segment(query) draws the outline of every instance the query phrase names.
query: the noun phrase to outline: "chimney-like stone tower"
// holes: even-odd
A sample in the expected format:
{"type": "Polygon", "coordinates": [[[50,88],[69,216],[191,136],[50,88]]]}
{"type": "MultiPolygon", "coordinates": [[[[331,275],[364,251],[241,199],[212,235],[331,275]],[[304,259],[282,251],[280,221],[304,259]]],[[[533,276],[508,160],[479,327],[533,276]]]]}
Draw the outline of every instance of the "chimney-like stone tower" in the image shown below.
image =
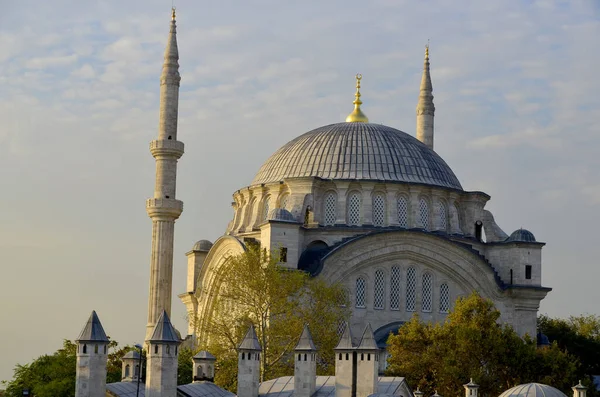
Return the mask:
{"type": "Polygon", "coordinates": [[[420,93],[418,103],[416,110],[417,115],[416,134],[416,138],[433,150],[434,146],[434,119],[435,107],[433,102],[432,85],[430,74],[429,51],[429,44],[426,48],[423,73],[420,88],[420,93]]]}
{"type": "Polygon", "coordinates": [[[262,350],[253,325],[251,325],[244,339],[238,347],[238,374],[237,397],[258,397],[260,374],[260,354],[262,350]]]}
{"type": "Polygon", "coordinates": [[[317,350],[313,342],[311,333],[307,325],[305,325],[299,341],[294,350],[295,361],[294,378],[294,397],[310,397],[314,394],[316,387],[316,354],[317,350]]]}
{"type": "Polygon", "coordinates": [[[367,397],[373,394],[377,393],[378,387],[379,353],[379,349],[375,340],[371,325],[367,324],[362,336],[360,343],[356,350],[357,354],[356,397],[367,397]]]}
{"type": "Polygon", "coordinates": [[[193,383],[205,381],[212,382],[214,381],[215,371],[215,367],[216,357],[207,351],[200,351],[192,358],[193,366],[193,383]]]}
{"type": "Polygon", "coordinates": [[[136,350],[132,350],[125,354],[122,359],[122,382],[136,382],[140,376],[141,361],[139,352],[136,350]]]}
{"type": "Polygon", "coordinates": [[[178,103],[180,81],[176,35],[175,9],[173,9],[169,36],[164,57],[164,63],[160,81],[160,110],[158,138],[150,143],[150,152],[156,160],[156,175],[154,197],[147,200],[146,205],[147,212],[152,221],[152,239],[150,285],[147,329],[146,334],[147,340],[163,310],[170,316],[171,307],[174,228],[175,221],[183,211],[183,202],[175,199],[176,187],[177,162],[184,152],[184,144],[177,139],[178,103]]]}
{"type": "Polygon", "coordinates": [[[582,386],[581,379],[578,384],[573,387],[572,386],[573,393],[573,397],[586,397],[586,393],[587,389],[588,388],[583,385],[582,386]]]}
{"type": "Polygon", "coordinates": [[[107,360],[108,340],[98,317],[94,310],[76,341],[77,345],[76,390],[75,397],[104,397],[106,393],[107,360]]]}
{"type": "Polygon", "coordinates": [[[471,378],[469,383],[463,385],[465,389],[465,396],[468,397],[477,397],[478,395],[478,391],[479,385],[478,385],[474,383],[472,378],[471,378]]]}
{"type": "Polygon", "coordinates": [[[177,391],[178,348],[180,340],[170,321],[168,314],[164,310],[158,320],[150,337],[145,343],[148,347],[147,358],[147,365],[145,397],[177,397],[177,391]]]}
{"type": "Polygon", "coordinates": [[[346,323],[344,331],[337,346],[334,348],[335,356],[335,397],[354,397],[356,394],[355,370],[356,362],[356,353],[354,349],[350,327],[348,323],[346,323]]]}

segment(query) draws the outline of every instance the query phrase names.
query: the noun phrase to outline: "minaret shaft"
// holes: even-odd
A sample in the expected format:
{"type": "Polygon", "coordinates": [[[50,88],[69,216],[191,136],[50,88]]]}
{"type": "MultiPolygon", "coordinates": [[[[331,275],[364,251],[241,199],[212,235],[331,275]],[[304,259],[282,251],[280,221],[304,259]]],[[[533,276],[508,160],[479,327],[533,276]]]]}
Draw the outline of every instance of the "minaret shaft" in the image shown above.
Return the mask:
{"type": "Polygon", "coordinates": [[[433,150],[434,146],[434,121],[435,107],[433,102],[432,87],[430,72],[429,53],[429,49],[427,46],[422,77],[420,88],[420,92],[418,104],[416,110],[417,114],[416,133],[416,138],[433,150]]]}
{"type": "Polygon", "coordinates": [[[156,161],[156,173],[154,197],[147,200],[146,207],[153,224],[152,230],[151,266],[148,311],[147,336],[151,333],[160,315],[164,310],[170,317],[171,311],[174,229],[175,220],[180,216],[183,209],[183,203],[175,198],[176,190],[177,160],[184,154],[184,144],[177,140],[178,103],[180,78],[179,71],[175,17],[173,13],[160,82],[160,110],[158,139],[150,142],[150,150],[156,161]]]}

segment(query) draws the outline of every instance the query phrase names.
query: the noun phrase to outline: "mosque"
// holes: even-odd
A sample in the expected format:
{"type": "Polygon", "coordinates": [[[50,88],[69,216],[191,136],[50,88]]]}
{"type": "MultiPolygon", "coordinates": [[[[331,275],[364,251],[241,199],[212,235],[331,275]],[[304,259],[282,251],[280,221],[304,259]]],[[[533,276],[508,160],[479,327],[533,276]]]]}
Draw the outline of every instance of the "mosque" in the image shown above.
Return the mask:
{"type": "MultiPolygon", "coordinates": [[[[280,265],[345,285],[352,308],[351,321],[340,326],[340,341],[335,350],[335,376],[316,376],[316,347],[306,326],[294,351],[295,375],[259,383],[261,345],[252,326],[238,348],[238,397],[365,397],[374,396],[423,397],[418,390],[413,391],[403,378],[383,377],[386,337],[416,313],[425,321],[443,321],[456,298],[475,291],[494,302],[501,313],[501,321],[510,324],[520,335],[535,335],[539,303],[551,289],[542,286],[541,244],[530,231],[520,229],[507,236],[485,206],[491,196],[479,191],[465,191],[451,168],[434,150],[434,108],[428,47],[426,51],[416,114],[416,137],[389,126],[371,123],[361,107],[361,75],[357,75],[354,108],[345,122],[322,126],[301,135],[281,147],[260,168],[252,182],[233,193],[234,215],[223,236],[213,243],[200,239],[188,254],[187,290],[178,296],[186,306],[190,319],[185,343],[194,344],[206,337],[206,327],[212,315],[213,300],[227,281],[219,278],[219,270],[230,256],[244,252],[250,244],[257,244],[277,254],[280,265]]],[[[184,144],[176,138],[180,81],[174,9],[160,82],[160,113],[158,138],[150,143],[150,151],[156,160],[155,195],[145,203],[152,225],[151,273],[145,348],[147,360],[145,382],[141,383],[140,353],[132,351],[123,358],[123,381],[106,385],[107,338],[97,314],[93,312],[78,338],[76,396],[227,397],[235,395],[213,384],[216,358],[208,352],[200,352],[193,358],[194,383],[177,386],[177,354],[183,339],[170,322],[172,290],[174,226],[184,207],[176,197],[177,160],[184,154],[184,144]]],[[[563,393],[547,385],[528,384],[507,391],[502,397],[518,396],[566,397],[563,393]]],[[[477,385],[471,381],[465,385],[466,397],[477,397],[477,385]]],[[[585,387],[574,386],[574,397],[585,397],[585,387]]]]}

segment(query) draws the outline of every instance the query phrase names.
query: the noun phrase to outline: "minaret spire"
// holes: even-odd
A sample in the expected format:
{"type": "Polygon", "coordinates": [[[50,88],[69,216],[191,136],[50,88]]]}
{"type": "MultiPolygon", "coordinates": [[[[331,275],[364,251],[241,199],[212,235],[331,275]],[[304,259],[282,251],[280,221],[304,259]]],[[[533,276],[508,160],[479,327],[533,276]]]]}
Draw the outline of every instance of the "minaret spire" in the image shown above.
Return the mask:
{"type": "Polygon", "coordinates": [[[417,115],[416,138],[433,150],[434,144],[434,119],[435,107],[433,102],[432,85],[430,74],[429,51],[429,44],[427,44],[425,51],[425,55],[423,71],[420,89],[420,94],[416,110],[417,115]]]}
{"type": "Polygon", "coordinates": [[[170,316],[171,310],[173,255],[174,227],[175,221],[180,215],[183,209],[183,203],[175,198],[176,186],[177,160],[184,154],[184,144],[177,140],[178,102],[180,81],[176,32],[175,10],[173,7],[169,35],[164,56],[164,62],[160,82],[160,109],[158,138],[150,143],[150,152],[156,160],[156,173],[154,197],[147,200],[146,205],[147,212],[152,221],[152,240],[150,286],[146,340],[149,337],[163,311],[170,316]]]}

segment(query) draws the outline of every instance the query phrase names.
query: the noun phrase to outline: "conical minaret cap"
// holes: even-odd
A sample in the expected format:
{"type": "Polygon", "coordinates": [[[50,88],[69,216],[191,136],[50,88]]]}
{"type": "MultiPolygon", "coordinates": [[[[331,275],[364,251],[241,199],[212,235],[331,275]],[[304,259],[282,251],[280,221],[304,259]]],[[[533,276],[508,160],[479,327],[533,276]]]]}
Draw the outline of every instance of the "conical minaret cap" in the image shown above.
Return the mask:
{"type": "Polygon", "coordinates": [[[244,338],[238,347],[238,349],[243,350],[261,351],[262,350],[255,331],[254,325],[252,324],[246,334],[244,338]]]}
{"type": "Polygon", "coordinates": [[[363,333],[361,340],[357,349],[359,350],[363,350],[378,351],[379,349],[375,340],[374,335],[370,323],[366,327],[363,333]]]}
{"type": "Polygon", "coordinates": [[[168,314],[163,310],[155,326],[151,336],[148,340],[149,342],[166,343],[179,343],[180,339],[170,321],[168,314]]]}
{"type": "Polygon", "coordinates": [[[166,48],[164,56],[165,60],[166,61],[170,59],[174,59],[175,61],[179,59],[178,51],[178,47],[176,37],[176,24],[175,7],[172,10],[172,16],[170,26],[170,30],[166,48]]]}
{"type": "Polygon", "coordinates": [[[317,350],[313,342],[312,336],[310,331],[308,327],[308,325],[305,325],[301,335],[298,343],[295,348],[295,351],[315,351],[317,350]]]}
{"type": "Polygon", "coordinates": [[[86,324],[76,340],[79,342],[104,342],[108,344],[109,340],[107,337],[100,321],[95,311],[92,312],[86,324]]]}
{"type": "Polygon", "coordinates": [[[354,348],[352,341],[352,336],[350,327],[348,323],[346,321],[344,331],[341,337],[337,346],[336,346],[334,350],[353,350],[354,348]]]}
{"type": "Polygon", "coordinates": [[[420,85],[420,93],[417,108],[417,114],[434,114],[435,108],[433,101],[433,96],[432,91],[433,91],[430,72],[429,51],[429,45],[427,45],[426,48],[424,63],[422,77],[420,85]]]}

